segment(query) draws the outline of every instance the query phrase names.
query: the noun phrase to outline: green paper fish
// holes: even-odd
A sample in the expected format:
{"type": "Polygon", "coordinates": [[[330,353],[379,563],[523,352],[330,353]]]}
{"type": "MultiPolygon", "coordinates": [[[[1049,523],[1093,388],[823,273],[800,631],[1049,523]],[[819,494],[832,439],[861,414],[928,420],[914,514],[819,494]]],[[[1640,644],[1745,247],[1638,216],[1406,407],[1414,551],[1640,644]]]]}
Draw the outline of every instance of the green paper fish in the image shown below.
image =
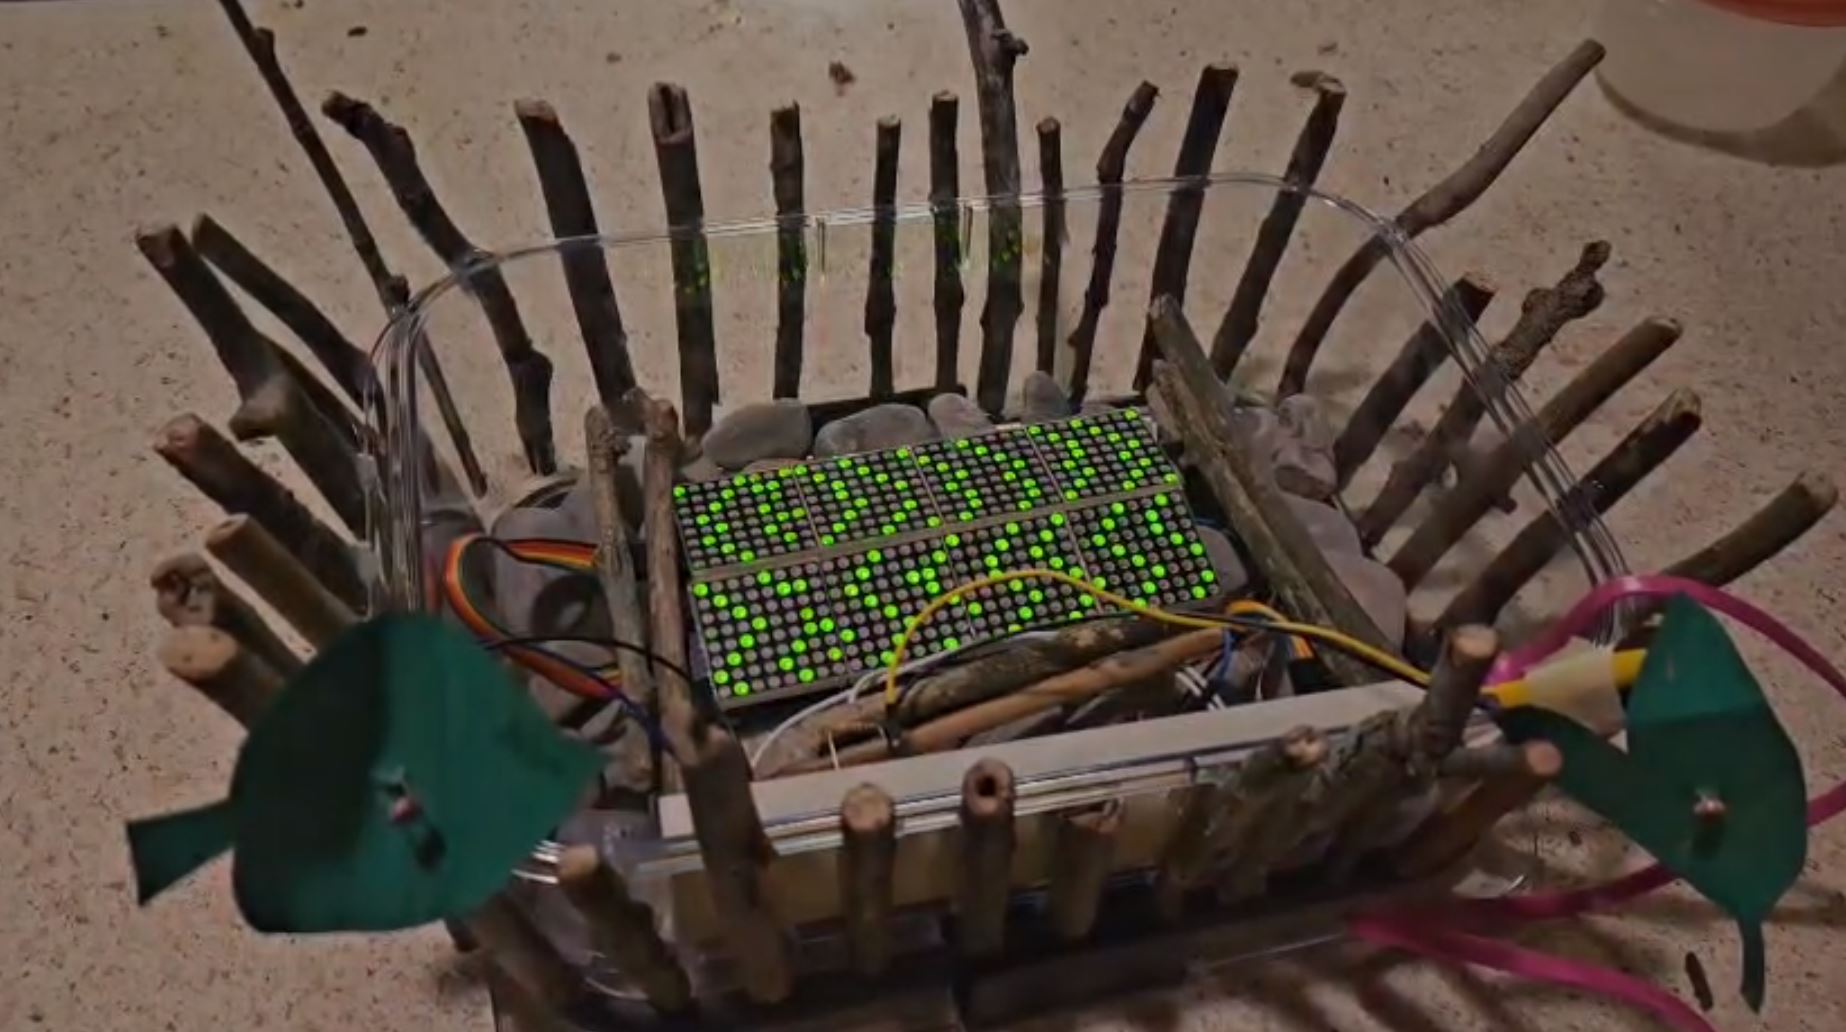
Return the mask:
{"type": "Polygon", "coordinates": [[[593,748],[564,738],[475,642],[459,631],[422,615],[386,615],[352,628],[306,666],[252,728],[239,753],[228,798],[205,807],[130,823],[127,828],[140,902],[145,902],[229,848],[233,852],[233,882],[240,911],[253,928],[272,932],[383,931],[468,914],[501,888],[515,865],[573,808],[602,761],[593,748]]]}
{"type": "Polygon", "coordinates": [[[1743,948],[1743,996],[1755,1010],[1762,1006],[1765,986],[1765,961],[1761,924],[1803,869],[1807,844],[1805,782],[1798,754],[1718,619],[1687,597],[1673,598],[1629,697],[1626,753],[1565,716],[1529,706],[1503,712],[1499,723],[1513,741],[1544,739],[1558,746],[1565,758],[1559,784],[1567,793],[1608,820],[1738,922],[1743,948]]]}

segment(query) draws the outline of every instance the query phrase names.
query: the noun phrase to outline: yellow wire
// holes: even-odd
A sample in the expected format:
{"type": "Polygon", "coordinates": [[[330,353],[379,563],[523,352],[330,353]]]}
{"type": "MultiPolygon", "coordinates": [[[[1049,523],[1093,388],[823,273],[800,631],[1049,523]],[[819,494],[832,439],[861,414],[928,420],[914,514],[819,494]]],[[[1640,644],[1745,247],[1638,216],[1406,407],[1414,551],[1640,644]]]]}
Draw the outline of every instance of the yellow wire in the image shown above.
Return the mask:
{"type": "MultiPolygon", "coordinates": [[[[885,696],[888,707],[898,701],[897,677],[913,636],[931,617],[967,594],[985,588],[1022,580],[1045,579],[1062,583],[1092,597],[1138,615],[1173,625],[1198,629],[1225,630],[1228,625],[1217,620],[1168,612],[1108,591],[1060,571],[1035,568],[994,575],[963,584],[934,599],[907,624],[894,649],[885,673],[885,696]]],[[[1429,685],[1428,675],[1394,656],[1333,629],[1279,619],[1281,614],[1259,603],[1246,602],[1242,608],[1271,618],[1265,628],[1325,643],[1360,657],[1405,680],[1423,687],[1429,685]]],[[[1233,603],[1233,613],[1240,607],[1233,603]]]]}
{"type": "MultiPolygon", "coordinates": [[[[1640,671],[1646,656],[1646,650],[1635,649],[1616,652],[1609,656],[1612,681],[1617,689],[1631,687],[1639,677],[1640,671]]],[[[1504,708],[1517,708],[1533,704],[1531,685],[1526,677],[1496,684],[1484,689],[1483,694],[1492,697],[1504,708]]]]}

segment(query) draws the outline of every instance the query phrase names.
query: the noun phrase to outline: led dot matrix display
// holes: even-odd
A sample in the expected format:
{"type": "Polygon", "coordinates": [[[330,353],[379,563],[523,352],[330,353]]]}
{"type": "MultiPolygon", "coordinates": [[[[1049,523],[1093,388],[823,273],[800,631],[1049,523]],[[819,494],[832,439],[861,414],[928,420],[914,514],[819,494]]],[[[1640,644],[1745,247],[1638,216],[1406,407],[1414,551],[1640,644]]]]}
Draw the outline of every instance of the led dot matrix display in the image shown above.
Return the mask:
{"type": "MultiPolygon", "coordinates": [[[[1149,604],[1170,606],[1214,597],[1215,579],[1173,469],[1141,412],[1123,411],[886,451],[818,461],[719,481],[676,486],[676,512],[691,578],[694,609],[714,687],[730,707],[840,686],[887,663],[907,622],[945,592],[977,578],[1033,567],[1060,571],[1149,604]]],[[[1026,580],[980,589],[938,613],[913,638],[907,655],[917,657],[1097,613],[1104,607],[1082,592],[1050,580],[1026,580]]]]}

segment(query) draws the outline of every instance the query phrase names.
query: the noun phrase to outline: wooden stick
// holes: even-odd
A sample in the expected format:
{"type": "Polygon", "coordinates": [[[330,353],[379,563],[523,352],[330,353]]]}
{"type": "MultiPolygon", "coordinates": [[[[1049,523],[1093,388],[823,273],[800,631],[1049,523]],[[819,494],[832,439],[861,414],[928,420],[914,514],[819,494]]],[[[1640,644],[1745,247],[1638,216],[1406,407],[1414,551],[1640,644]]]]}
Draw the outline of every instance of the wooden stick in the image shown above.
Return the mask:
{"type": "Polygon", "coordinates": [[[232,421],[232,431],[243,439],[274,434],[350,529],[360,533],[365,529],[364,502],[356,461],[357,436],[350,415],[329,392],[317,405],[305,392],[313,378],[297,376],[279,348],[254,328],[232,297],[175,226],[165,226],[137,235],[137,246],[203,328],[232,379],[244,404],[232,421]]]}
{"type": "Polygon", "coordinates": [[[549,400],[553,363],[533,345],[503,272],[491,263],[470,267],[483,254],[458,227],[439,200],[419,164],[413,144],[403,128],[387,121],[371,105],[336,92],[324,100],[321,111],[366,148],[385,179],[400,209],[432,250],[455,271],[469,270],[469,291],[482,309],[511,380],[514,396],[515,422],[530,469],[545,475],[556,470],[556,455],[549,400]]]}
{"type": "Polygon", "coordinates": [[[271,312],[298,337],[354,404],[365,405],[377,383],[368,355],[351,342],[315,304],[208,215],[201,214],[193,224],[191,242],[200,255],[271,312]]]}
{"type": "Polygon", "coordinates": [[[935,386],[942,391],[959,384],[959,339],[965,295],[960,273],[962,249],[957,201],[960,192],[957,141],[959,101],[953,92],[941,91],[932,96],[929,119],[930,192],[934,238],[934,269],[933,302],[937,341],[935,386]]]}
{"type": "Polygon", "coordinates": [[[1510,777],[1523,775],[1544,778],[1554,777],[1561,768],[1561,754],[1548,742],[1531,742],[1521,745],[1499,744],[1455,751],[1442,759],[1439,765],[1440,776],[1447,778],[1476,779],[1510,777]]]}
{"type": "Polygon", "coordinates": [[[1838,490],[1830,478],[1819,472],[1810,471],[1802,474],[1760,510],[1734,529],[1704,548],[1668,566],[1665,571],[1668,575],[1688,578],[1715,586],[1726,585],[1772,557],[1797,539],[1831,510],[1838,501],[1838,490]]]}
{"type": "Polygon", "coordinates": [[[1451,600],[1434,625],[1439,628],[1466,622],[1490,622],[1513,596],[1538,572],[1579,528],[1582,520],[1602,515],[1649,473],[1667,460],[1699,428],[1702,418],[1699,396],[1691,390],[1677,390],[1620,442],[1566,493],[1557,508],[1570,522],[1566,523],[1549,511],[1531,521],[1479,574],[1451,600]]]}
{"type": "Polygon", "coordinates": [[[347,541],[313,515],[288,489],[249,460],[234,445],[195,414],[184,414],[166,423],[153,445],[156,452],[228,514],[247,514],[262,526],[323,585],[346,604],[358,609],[365,605],[367,592],[347,541]]]}
{"type": "Polygon", "coordinates": [[[1013,78],[1015,62],[1029,50],[1025,41],[1007,28],[997,0],[957,0],[964,25],[975,75],[985,189],[993,204],[988,216],[988,288],[981,319],[983,341],[976,387],[976,401],[989,413],[999,413],[1004,405],[1013,352],[1013,332],[1023,309],[1021,285],[1023,258],[1022,218],[1018,198],[1022,187],[1013,78]]]}
{"type": "Polygon", "coordinates": [[[1059,814],[1048,892],[1047,912],[1053,931],[1064,940],[1074,942],[1086,938],[1094,925],[1103,888],[1112,870],[1115,842],[1123,823],[1124,809],[1119,799],[1112,799],[1100,805],[1077,812],[1059,814]]]}
{"type": "MultiPolygon", "coordinates": [[[[1248,853],[1259,859],[1282,850],[1262,840],[1291,836],[1290,822],[1274,823],[1277,808],[1291,808],[1329,752],[1328,740],[1317,730],[1303,725],[1290,731],[1251,754],[1212,796],[1200,846],[1186,864],[1163,870],[1156,884],[1157,901],[1165,918],[1175,921],[1183,915],[1185,894],[1201,879],[1214,856],[1229,856],[1234,862],[1248,853]]],[[[1264,877],[1273,860],[1252,864],[1234,873],[1239,885],[1264,877]]]]}
{"type": "Polygon", "coordinates": [[[772,909],[764,879],[775,852],[763,829],[750,786],[749,764],[741,746],[727,730],[708,725],[690,755],[681,759],[689,808],[701,853],[706,881],[733,962],[737,965],[746,995],[760,1003],[776,1003],[789,996],[793,981],[787,944],[772,909]]]}
{"type": "MultiPolygon", "coordinates": [[[[1602,59],[1604,49],[1594,41],[1586,41],[1540,79],[1489,138],[1466,162],[1402,210],[1394,220],[1399,230],[1411,239],[1463,212],[1489,188],[1549,116],[1602,59]]],[[[1359,247],[1335,273],[1298,332],[1287,357],[1277,396],[1285,397],[1301,392],[1319,348],[1346,302],[1388,252],[1381,238],[1374,237],[1359,247]]]]}
{"type": "MultiPolygon", "coordinates": [[[[1267,473],[1254,467],[1232,433],[1219,384],[1177,302],[1166,296],[1155,301],[1149,318],[1165,360],[1156,371],[1156,393],[1197,464],[1236,535],[1247,545],[1258,567],[1286,611],[1307,622],[1338,628],[1388,652],[1394,647],[1335,574],[1267,473]]],[[[1376,679],[1370,669],[1342,655],[1327,653],[1322,658],[1330,673],[1343,685],[1360,685],[1376,679]]]]}
{"type": "Polygon", "coordinates": [[[229,634],[209,626],[176,626],[163,638],[157,653],[159,661],[169,673],[192,686],[243,726],[250,727],[284,689],[283,678],[252,650],[243,646],[229,634]]]}
{"type": "Polygon", "coordinates": [[[590,928],[592,944],[622,972],[637,983],[652,1006],[664,1014],[679,1014],[691,1009],[693,1002],[688,976],[656,929],[653,913],[647,905],[633,898],[622,875],[603,861],[595,846],[579,845],[564,849],[557,862],[557,883],[590,928]]]}
{"type": "Polygon", "coordinates": [[[682,451],[678,415],[670,403],[652,398],[637,388],[630,392],[626,407],[640,416],[646,437],[641,491],[645,508],[648,607],[651,619],[648,646],[665,662],[657,668],[657,709],[669,741],[686,742],[695,718],[691,686],[669,666],[687,669],[687,638],[679,566],[679,541],[674,515],[673,490],[682,451]]]}
{"type": "Polygon", "coordinates": [[[1338,486],[1344,490],[1354,473],[1363,466],[1419,390],[1450,356],[1452,335],[1476,323],[1496,293],[1492,285],[1477,274],[1469,273],[1457,280],[1443,293],[1437,320],[1424,322],[1411,336],[1361,400],[1332,448],[1338,486]]]}
{"type": "Polygon", "coordinates": [[[802,364],[807,270],[803,176],[804,164],[799,106],[792,103],[772,111],[770,165],[777,218],[778,275],[776,343],[775,347],[773,397],[779,398],[799,397],[802,364]]]}
{"type": "Polygon", "coordinates": [[[1044,195],[1041,267],[1037,313],[1037,369],[1048,374],[1055,374],[1062,254],[1067,233],[1061,146],[1061,126],[1057,119],[1048,116],[1037,123],[1041,188],[1044,195]]]}
{"type": "Polygon", "coordinates": [[[966,958],[981,959],[997,955],[1004,945],[1007,904],[1011,888],[1011,866],[1015,845],[1014,808],[1016,791],[1013,773],[1005,763],[990,758],[977,761],[964,775],[959,816],[961,834],[959,872],[956,888],[957,947],[966,958]]]}
{"type": "Polygon", "coordinates": [[[857,786],[845,795],[840,808],[839,821],[842,844],[839,860],[840,893],[850,952],[855,969],[863,975],[880,975],[888,966],[891,956],[889,921],[893,906],[896,819],[893,801],[883,790],[869,783],[857,786]]]}
{"type": "Polygon", "coordinates": [[[463,919],[463,925],[487,952],[491,961],[515,983],[544,1014],[552,1016],[568,1011],[584,994],[586,988],[581,978],[560,955],[551,943],[503,892],[463,919]]]}
{"type": "Polygon", "coordinates": [[[273,32],[253,27],[239,0],[220,0],[220,5],[283,114],[292,136],[300,145],[331,200],[352,245],[387,312],[393,315],[406,296],[401,279],[390,272],[350,189],[275,56],[273,32]]]}
{"type": "Polygon", "coordinates": [[[1174,791],[1169,797],[1168,805],[1174,813],[1173,829],[1164,845],[1156,868],[1154,886],[1156,908],[1163,919],[1174,922],[1183,916],[1185,895],[1207,863],[1213,816],[1218,807],[1221,785],[1199,782],[1174,791]]]}
{"type": "Polygon", "coordinates": [[[205,540],[207,550],[246,583],[317,649],[324,648],[358,620],[356,613],[332,594],[280,543],[259,524],[246,515],[232,515],[209,531],[205,540]]]}
{"type": "MultiPolygon", "coordinates": [[[[1209,175],[1238,71],[1233,64],[1210,64],[1201,70],[1173,175],[1176,180],[1209,175]]],[[[1168,193],[1167,208],[1151,275],[1150,300],[1168,296],[1183,308],[1189,276],[1189,266],[1205,197],[1205,184],[1177,186],[1168,193]]],[[[1157,347],[1151,326],[1144,333],[1134,384],[1139,391],[1149,383],[1157,347]]]]}
{"type": "Polygon", "coordinates": [[[1562,769],[1562,756],[1551,743],[1534,743],[1526,749],[1528,772],[1492,777],[1478,784],[1452,806],[1428,820],[1391,855],[1392,870],[1404,878],[1422,878],[1443,870],[1463,857],[1501,817],[1528,804],[1562,769]]]}
{"type": "MultiPolygon", "coordinates": [[[[610,615],[613,638],[645,647],[649,644],[648,620],[642,612],[627,515],[623,511],[615,473],[628,447],[627,437],[617,429],[607,409],[595,404],[585,414],[586,478],[597,523],[595,569],[610,615]]],[[[616,652],[623,696],[645,714],[658,710],[655,684],[647,657],[627,648],[616,652]]],[[[650,744],[647,757],[634,756],[635,770],[646,770],[651,783],[653,767],[650,744]]],[[[605,712],[613,720],[620,707],[612,704],[605,712]]]]}
{"type": "MultiPolygon", "coordinates": [[[[617,405],[636,382],[627,345],[627,336],[603,246],[588,243],[560,250],[559,257],[600,400],[607,406],[617,405]]],[[[599,229],[585,173],[576,146],[552,106],[545,101],[529,99],[516,102],[515,112],[531,151],[553,236],[559,240],[598,236],[599,229]]]]}
{"type": "Polygon", "coordinates": [[[896,190],[902,119],[887,115],[878,121],[876,129],[873,204],[867,296],[865,305],[864,328],[869,340],[870,360],[870,397],[879,400],[888,399],[894,391],[892,341],[896,310],[893,282],[895,256],[896,190]]]}
{"type": "Polygon", "coordinates": [[[1470,464],[1451,489],[1438,500],[1433,510],[1390,559],[1388,565],[1408,587],[1414,587],[1530,468],[1533,461],[1550,445],[1560,442],[1609,398],[1668,349],[1680,337],[1680,326],[1671,320],[1649,318],[1628,332],[1548,400],[1537,415],[1510,435],[1482,462],[1470,464]]]}
{"type": "Polygon", "coordinates": [[[1097,181],[1102,190],[1098,209],[1096,235],[1092,250],[1092,268],[1078,323],[1068,340],[1073,353],[1067,392],[1074,403],[1081,403],[1086,395],[1095,341],[1102,311],[1109,301],[1109,288],[1116,256],[1124,196],[1120,188],[1124,177],[1127,152],[1151,112],[1159,91],[1152,83],[1143,81],[1132,92],[1112,133],[1099,157],[1096,168],[1097,181]]]}
{"type": "Polygon", "coordinates": [[[671,83],[656,83],[648,92],[648,111],[671,240],[676,322],[678,330],[682,403],[688,437],[702,435],[711,425],[713,404],[721,400],[715,346],[710,259],[703,227],[704,213],[693,118],[685,88],[671,83]]]}
{"type": "Polygon", "coordinates": [[[203,557],[191,552],[163,559],[155,568],[149,582],[156,591],[157,612],[175,627],[208,627],[221,631],[283,678],[290,677],[302,667],[302,661],[243,597],[221,581],[203,557]]]}
{"type": "Polygon", "coordinates": [[[1519,320],[1505,338],[1494,347],[1484,369],[1475,373],[1476,379],[1463,384],[1433,430],[1409,456],[1394,465],[1383,488],[1356,522],[1363,545],[1374,546],[1428,485],[1440,475],[1459,448],[1469,440],[1483,415],[1503,396],[1565,325],[1594,311],[1603,300],[1603,288],[1594,275],[1610,256],[1607,242],[1597,241],[1585,246],[1575,266],[1561,278],[1555,287],[1532,291],[1525,300],[1519,320]]]}
{"type": "Polygon", "coordinates": [[[1347,91],[1339,80],[1319,71],[1295,73],[1290,82],[1315,92],[1314,104],[1296,142],[1283,177],[1294,189],[1279,190],[1256,235],[1252,250],[1212,344],[1211,361],[1221,380],[1229,378],[1256,333],[1264,300],[1314,183],[1330,151],[1347,91]]]}

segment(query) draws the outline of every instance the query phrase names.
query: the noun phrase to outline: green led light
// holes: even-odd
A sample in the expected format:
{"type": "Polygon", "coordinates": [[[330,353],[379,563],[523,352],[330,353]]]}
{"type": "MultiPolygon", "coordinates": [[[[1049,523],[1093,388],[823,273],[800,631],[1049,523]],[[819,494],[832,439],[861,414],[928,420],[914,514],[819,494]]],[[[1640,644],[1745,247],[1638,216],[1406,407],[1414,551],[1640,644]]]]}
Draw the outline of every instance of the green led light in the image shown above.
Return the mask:
{"type": "Polygon", "coordinates": [[[735,667],[740,667],[743,663],[743,658],[741,654],[734,652],[727,654],[725,662],[728,666],[735,667]]]}
{"type": "Polygon", "coordinates": [[[746,633],[740,636],[738,643],[741,648],[748,649],[754,648],[756,641],[752,634],[746,633]]]}
{"type": "Polygon", "coordinates": [[[869,580],[871,576],[871,572],[868,568],[861,566],[854,569],[854,575],[858,580],[863,581],[869,580]]]}
{"type": "Polygon", "coordinates": [[[798,639],[791,643],[790,647],[793,652],[799,655],[804,654],[808,651],[808,646],[806,640],[798,639]]]}
{"type": "Polygon", "coordinates": [[[1042,560],[1045,555],[1045,550],[1040,546],[1035,545],[1030,548],[1029,554],[1033,560],[1042,560]]]}
{"type": "Polygon", "coordinates": [[[823,618],[819,621],[819,627],[822,632],[830,633],[835,630],[835,622],[831,617],[823,618]]]}
{"type": "Polygon", "coordinates": [[[753,562],[756,558],[756,553],[752,550],[745,549],[741,552],[739,556],[740,561],[746,563],[753,562]]]}
{"type": "Polygon", "coordinates": [[[751,690],[750,686],[746,683],[739,683],[733,687],[733,691],[736,696],[746,696],[750,694],[751,690]]]}
{"type": "Polygon", "coordinates": [[[711,521],[708,515],[702,513],[695,516],[695,525],[702,527],[709,526],[711,521]]]}
{"type": "Polygon", "coordinates": [[[1111,545],[1110,551],[1113,556],[1118,558],[1123,557],[1126,553],[1126,548],[1120,544],[1111,545]]]}
{"type": "Polygon", "coordinates": [[[790,595],[792,591],[791,585],[787,582],[783,582],[775,584],[775,592],[778,597],[786,597],[790,595]]]}
{"type": "Polygon", "coordinates": [[[1091,541],[1093,545],[1099,548],[1106,548],[1108,545],[1108,539],[1101,533],[1097,533],[1092,536],[1091,541]]]}
{"type": "Polygon", "coordinates": [[[727,672],[723,670],[717,670],[712,673],[712,680],[715,685],[722,686],[728,683],[732,676],[727,672]]]}
{"type": "Polygon", "coordinates": [[[751,628],[759,632],[766,630],[767,625],[767,619],[761,616],[753,617],[750,623],[751,628]]]}
{"type": "Polygon", "coordinates": [[[811,607],[803,607],[800,611],[799,616],[805,621],[813,620],[815,617],[815,610],[811,607]]]}
{"type": "Polygon", "coordinates": [[[856,584],[848,583],[843,588],[844,594],[849,598],[857,597],[860,592],[860,588],[856,584]]]}
{"type": "Polygon", "coordinates": [[[1022,624],[1015,622],[1008,625],[1008,629],[1009,633],[1018,633],[1024,630],[1024,628],[1022,624]]]}
{"type": "Polygon", "coordinates": [[[695,597],[704,598],[708,596],[710,591],[709,587],[704,584],[697,584],[692,587],[692,592],[695,597]]]}
{"type": "Polygon", "coordinates": [[[1158,589],[1156,584],[1151,581],[1144,581],[1141,586],[1141,590],[1144,595],[1151,596],[1157,594],[1158,589]]]}
{"type": "Polygon", "coordinates": [[[913,569],[905,572],[904,577],[906,583],[913,586],[919,583],[922,578],[918,571],[913,569]]]}
{"type": "Polygon", "coordinates": [[[1049,529],[1042,529],[1039,533],[1039,539],[1044,542],[1050,542],[1054,540],[1056,536],[1054,532],[1049,529]]]}
{"type": "Polygon", "coordinates": [[[1017,613],[1018,617],[1021,621],[1030,621],[1034,615],[1033,610],[1029,606],[1025,607],[1021,607],[1017,613]]]}
{"type": "Polygon", "coordinates": [[[836,663],[842,661],[844,654],[840,648],[836,647],[830,647],[827,652],[827,656],[829,660],[836,663]]]}
{"type": "Polygon", "coordinates": [[[1111,512],[1116,515],[1122,515],[1126,512],[1126,508],[1124,504],[1120,502],[1111,503],[1111,512]]]}
{"type": "Polygon", "coordinates": [[[684,498],[687,493],[687,488],[683,485],[678,485],[674,487],[674,496],[677,498],[684,498]]]}
{"type": "Polygon", "coordinates": [[[777,660],[777,665],[780,670],[784,672],[791,671],[794,666],[794,662],[792,658],[784,655],[777,660]]]}
{"type": "Polygon", "coordinates": [[[815,679],[815,674],[813,670],[803,668],[798,675],[798,680],[802,683],[812,683],[815,679]]]}
{"type": "Polygon", "coordinates": [[[728,534],[730,530],[728,522],[720,521],[715,524],[714,530],[720,534],[728,534]]]}
{"type": "Polygon", "coordinates": [[[875,610],[880,608],[881,604],[879,598],[874,594],[868,592],[864,597],[862,601],[867,607],[875,610]]]}
{"type": "Polygon", "coordinates": [[[1146,557],[1141,554],[1137,554],[1131,557],[1131,564],[1138,569],[1146,566],[1147,562],[1146,557]]]}
{"type": "Polygon", "coordinates": [[[883,536],[890,536],[896,534],[896,528],[892,523],[881,524],[880,531],[883,536]]]}
{"type": "Polygon", "coordinates": [[[943,643],[944,648],[951,651],[960,648],[960,643],[959,638],[952,636],[945,639],[943,643]]]}
{"type": "Polygon", "coordinates": [[[902,614],[896,605],[887,605],[882,610],[883,614],[886,618],[895,620],[902,614]]]}
{"type": "Polygon", "coordinates": [[[1194,586],[1191,590],[1193,597],[1200,599],[1206,598],[1208,594],[1207,590],[1201,586],[1194,586]]]}
{"type": "Polygon", "coordinates": [[[1075,490],[1065,490],[1065,498],[1068,500],[1074,501],[1078,499],[1079,495],[1075,490]]]}
{"type": "Polygon", "coordinates": [[[712,535],[704,535],[700,540],[701,544],[706,547],[716,547],[716,538],[712,535]]]}
{"type": "Polygon", "coordinates": [[[849,628],[840,630],[840,637],[841,641],[847,644],[853,643],[857,637],[857,633],[853,630],[849,628]]]}
{"type": "Polygon", "coordinates": [[[809,585],[805,578],[797,577],[793,583],[793,590],[797,592],[804,593],[808,590],[809,585]]]}
{"type": "Polygon", "coordinates": [[[1061,557],[1053,556],[1048,561],[1049,566],[1054,570],[1061,570],[1065,567],[1065,562],[1061,557]]]}
{"type": "Polygon", "coordinates": [[[729,487],[722,489],[720,493],[723,500],[732,500],[735,496],[735,491],[729,487]]]}
{"type": "Polygon", "coordinates": [[[727,541],[720,546],[720,552],[725,555],[730,555],[736,550],[736,546],[733,542],[727,541]]]}
{"type": "Polygon", "coordinates": [[[730,604],[728,597],[721,593],[713,596],[712,600],[713,604],[719,609],[727,608],[730,604]]]}
{"type": "Polygon", "coordinates": [[[1184,533],[1179,531],[1175,531],[1168,536],[1169,543],[1175,546],[1182,546],[1186,544],[1186,537],[1184,533]]]}
{"type": "Polygon", "coordinates": [[[1113,531],[1117,529],[1117,522],[1112,518],[1106,517],[1101,521],[1101,526],[1104,531],[1113,531]]]}
{"type": "Polygon", "coordinates": [[[966,522],[971,521],[975,518],[972,511],[968,509],[963,509],[958,514],[959,521],[966,522]]]}
{"type": "Polygon", "coordinates": [[[968,605],[968,611],[971,616],[980,616],[985,609],[980,602],[970,602],[968,605]]]}
{"type": "Polygon", "coordinates": [[[1034,589],[1029,592],[1028,598],[1034,604],[1041,604],[1044,600],[1044,595],[1042,590],[1034,589]]]}
{"type": "Polygon", "coordinates": [[[826,534],[821,536],[820,540],[820,544],[824,546],[830,546],[834,544],[836,539],[832,534],[826,534]]]}
{"type": "Polygon", "coordinates": [[[813,635],[819,633],[818,624],[812,621],[804,622],[802,629],[804,634],[813,635]]]}
{"type": "Polygon", "coordinates": [[[1207,569],[1200,572],[1199,579],[1205,583],[1213,583],[1216,579],[1216,575],[1215,571],[1207,569]]]}
{"type": "Polygon", "coordinates": [[[874,564],[881,562],[883,558],[882,552],[876,548],[867,553],[867,558],[874,564]]]}
{"type": "Polygon", "coordinates": [[[953,547],[957,546],[962,542],[958,534],[950,534],[945,538],[945,542],[948,546],[953,547]]]}
{"type": "Polygon", "coordinates": [[[762,571],[757,576],[757,584],[767,586],[772,582],[773,578],[771,574],[767,571],[762,571]]]}
{"type": "Polygon", "coordinates": [[[742,605],[737,605],[731,609],[731,616],[735,619],[740,621],[748,619],[748,609],[742,605]]]}
{"type": "Polygon", "coordinates": [[[1155,577],[1164,579],[1167,575],[1167,568],[1162,564],[1155,564],[1150,571],[1155,577]]]}
{"type": "Polygon", "coordinates": [[[1081,599],[1081,604],[1087,608],[1094,608],[1098,606],[1098,601],[1094,596],[1084,595],[1081,599]]]}

